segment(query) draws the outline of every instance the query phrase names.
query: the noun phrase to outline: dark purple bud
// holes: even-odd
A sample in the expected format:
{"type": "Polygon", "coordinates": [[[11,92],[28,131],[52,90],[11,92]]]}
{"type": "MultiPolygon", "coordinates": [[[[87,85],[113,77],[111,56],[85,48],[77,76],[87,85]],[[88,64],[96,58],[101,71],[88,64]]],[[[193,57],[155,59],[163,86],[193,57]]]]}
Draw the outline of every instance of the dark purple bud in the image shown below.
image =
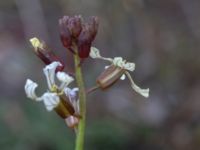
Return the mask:
{"type": "Polygon", "coordinates": [[[78,53],[80,58],[87,58],[89,55],[92,42],[94,39],[97,33],[98,25],[98,21],[97,17],[91,17],[88,23],[83,24],[81,33],[80,34],[78,40],[78,53]]]}
{"type": "Polygon", "coordinates": [[[91,36],[92,42],[94,40],[97,33],[99,22],[97,17],[93,16],[91,17],[90,18],[88,24],[91,36]]]}
{"type": "Polygon", "coordinates": [[[64,47],[69,48],[71,47],[72,43],[72,39],[70,31],[67,26],[69,21],[69,17],[67,16],[65,16],[61,19],[59,19],[59,24],[60,34],[60,38],[62,43],[64,47]]]}
{"type": "Polygon", "coordinates": [[[87,58],[89,55],[92,42],[88,40],[79,40],[78,45],[78,54],[80,58],[87,58]]]}
{"type": "Polygon", "coordinates": [[[77,38],[81,32],[82,29],[81,16],[76,16],[69,18],[68,25],[67,23],[67,28],[68,28],[71,34],[74,38],[77,38]]]}
{"type": "Polygon", "coordinates": [[[34,47],[34,51],[39,58],[47,65],[51,64],[53,61],[57,61],[61,63],[62,65],[63,66],[58,66],[56,70],[57,71],[62,71],[64,68],[64,63],[58,58],[59,57],[55,55],[48,47],[45,42],[40,42],[40,40],[36,38],[32,38],[31,40],[30,38],[30,41],[33,47],[34,47]]]}

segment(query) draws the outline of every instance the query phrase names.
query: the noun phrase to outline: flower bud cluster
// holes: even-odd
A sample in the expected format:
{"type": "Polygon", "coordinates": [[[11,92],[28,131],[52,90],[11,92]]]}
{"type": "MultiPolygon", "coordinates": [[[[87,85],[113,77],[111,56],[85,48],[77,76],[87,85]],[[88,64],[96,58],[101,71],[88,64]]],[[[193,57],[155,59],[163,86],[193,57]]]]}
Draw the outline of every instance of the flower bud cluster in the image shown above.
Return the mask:
{"type": "Polygon", "coordinates": [[[89,56],[91,45],[97,33],[98,25],[98,21],[97,17],[90,17],[88,22],[83,22],[83,18],[82,20],[81,16],[75,16],[73,17],[65,16],[59,20],[60,36],[61,41],[64,47],[65,47],[71,51],[73,53],[75,53],[74,49],[74,45],[78,47],[78,54],[80,58],[86,58],[89,56]]]}

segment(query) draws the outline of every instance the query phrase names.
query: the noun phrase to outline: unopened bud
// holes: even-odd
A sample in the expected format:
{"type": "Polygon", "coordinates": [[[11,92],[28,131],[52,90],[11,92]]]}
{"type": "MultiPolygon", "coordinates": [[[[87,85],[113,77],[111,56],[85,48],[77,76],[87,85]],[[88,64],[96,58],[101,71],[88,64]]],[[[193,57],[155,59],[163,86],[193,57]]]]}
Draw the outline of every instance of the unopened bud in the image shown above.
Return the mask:
{"type": "Polygon", "coordinates": [[[78,38],[78,53],[80,58],[87,58],[89,55],[92,42],[94,39],[97,33],[98,25],[98,21],[97,17],[91,17],[88,23],[83,24],[83,27],[81,32],[78,38]]]}
{"type": "Polygon", "coordinates": [[[42,41],[42,43],[38,38],[34,37],[35,38],[30,39],[30,41],[33,47],[34,47],[34,51],[39,58],[47,65],[51,64],[52,62],[57,61],[61,63],[63,65],[59,65],[56,70],[57,71],[62,71],[64,68],[64,64],[51,50],[47,47],[46,43],[42,41]]]}
{"type": "Polygon", "coordinates": [[[78,54],[80,58],[87,58],[89,56],[91,45],[93,43],[86,41],[79,41],[78,46],[78,54]]]}
{"type": "Polygon", "coordinates": [[[59,19],[59,24],[60,34],[60,38],[62,43],[64,47],[69,48],[72,46],[72,38],[71,33],[68,27],[67,26],[69,21],[69,17],[67,16],[65,16],[61,19],[59,19]]]}
{"type": "Polygon", "coordinates": [[[89,20],[88,24],[90,29],[91,36],[92,40],[94,40],[97,33],[99,24],[98,17],[92,16],[89,20]]]}
{"type": "Polygon", "coordinates": [[[79,122],[79,118],[78,118],[74,116],[70,116],[66,118],[65,121],[68,127],[73,128],[77,126],[79,122]]]}
{"type": "Polygon", "coordinates": [[[81,32],[82,29],[81,16],[73,16],[75,17],[70,17],[68,23],[66,27],[68,28],[71,33],[71,35],[75,38],[77,38],[81,32]]]}
{"type": "Polygon", "coordinates": [[[97,79],[97,84],[98,84],[100,88],[105,89],[113,85],[125,72],[125,70],[119,67],[112,65],[110,66],[106,69],[105,70],[97,79]]]}
{"type": "Polygon", "coordinates": [[[31,38],[30,41],[32,45],[35,49],[36,50],[39,48],[43,49],[44,45],[43,47],[43,43],[41,43],[39,39],[35,37],[33,38],[31,38]]]}

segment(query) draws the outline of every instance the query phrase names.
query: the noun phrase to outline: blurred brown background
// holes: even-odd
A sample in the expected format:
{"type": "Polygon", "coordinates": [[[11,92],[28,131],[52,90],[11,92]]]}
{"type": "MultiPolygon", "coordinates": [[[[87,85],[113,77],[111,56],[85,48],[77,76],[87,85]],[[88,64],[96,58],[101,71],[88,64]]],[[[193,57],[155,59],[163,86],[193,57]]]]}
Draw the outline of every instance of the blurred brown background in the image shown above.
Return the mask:
{"type": "MultiPolygon", "coordinates": [[[[146,99],[133,92],[127,80],[118,82],[110,89],[104,92],[100,91],[88,95],[86,143],[85,148],[89,150],[187,150],[200,150],[200,49],[200,0],[194,0],[83,0],[0,0],[0,84],[0,150],[70,150],[74,149],[74,136],[73,131],[67,129],[64,123],[54,112],[50,113],[46,112],[42,103],[36,103],[26,98],[24,91],[25,80],[29,78],[39,83],[38,93],[42,93],[46,88],[46,83],[44,75],[42,73],[43,64],[33,53],[32,48],[29,42],[30,38],[35,36],[41,38],[46,41],[49,45],[66,63],[69,70],[73,69],[72,55],[63,48],[59,39],[58,24],[58,19],[65,15],[73,15],[80,14],[85,18],[92,15],[98,16],[100,21],[99,31],[95,41],[93,44],[101,50],[102,55],[108,57],[121,56],[136,63],[136,70],[132,74],[133,78],[140,87],[146,88],[150,88],[150,97],[146,99]]],[[[95,79],[104,68],[105,63],[101,61],[94,61],[89,59],[84,62],[84,74],[87,87],[94,85],[95,79]]]]}

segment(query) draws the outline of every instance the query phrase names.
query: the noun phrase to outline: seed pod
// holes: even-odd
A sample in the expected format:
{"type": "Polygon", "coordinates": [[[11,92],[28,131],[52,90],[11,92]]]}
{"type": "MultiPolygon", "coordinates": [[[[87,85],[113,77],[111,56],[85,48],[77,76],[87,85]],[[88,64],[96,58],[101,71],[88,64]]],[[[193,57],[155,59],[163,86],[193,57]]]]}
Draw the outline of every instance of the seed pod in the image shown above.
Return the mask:
{"type": "Polygon", "coordinates": [[[97,79],[97,81],[96,81],[100,88],[105,89],[113,85],[125,72],[125,70],[119,67],[112,65],[110,66],[106,69],[105,70],[97,79]]]}
{"type": "Polygon", "coordinates": [[[61,117],[64,119],[74,114],[75,112],[74,108],[73,107],[69,102],[68,96],[67,98],[65,95],[61,95],[63,96],[60,96],[60,101],[58,105],[55,109],[56,113],[61,117]]]}

